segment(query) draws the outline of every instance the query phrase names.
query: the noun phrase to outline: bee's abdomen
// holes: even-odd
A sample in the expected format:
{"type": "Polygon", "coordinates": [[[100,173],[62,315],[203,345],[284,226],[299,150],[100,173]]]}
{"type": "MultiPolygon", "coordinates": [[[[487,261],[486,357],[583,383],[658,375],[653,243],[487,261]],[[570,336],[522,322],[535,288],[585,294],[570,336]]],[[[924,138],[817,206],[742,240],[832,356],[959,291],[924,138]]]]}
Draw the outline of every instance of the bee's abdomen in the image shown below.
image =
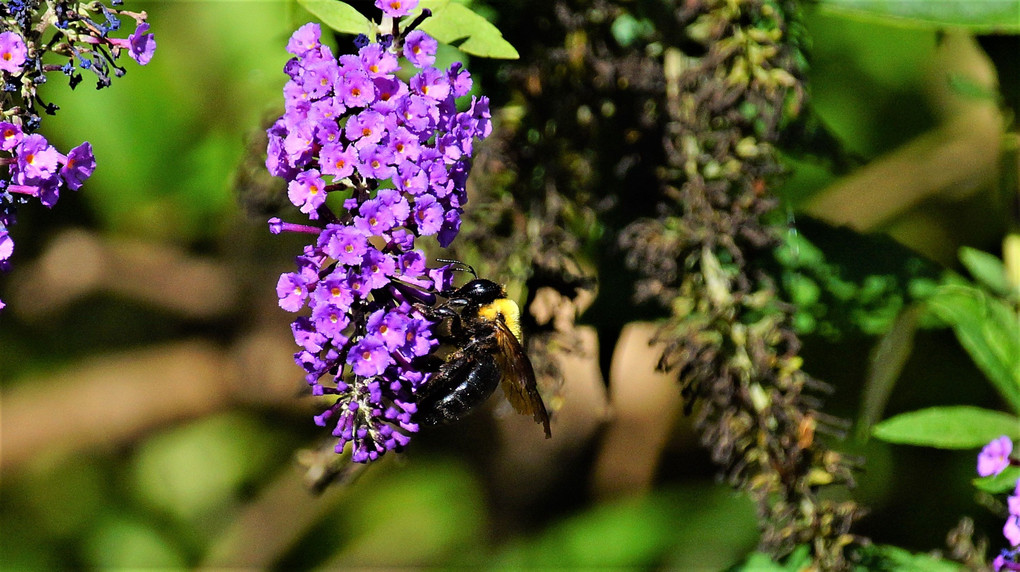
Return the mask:
{"type": "Polygon", "coordinates": [[[500,372],[495,360],[491,354],[484,354],[478,359],[461,359],[450,362],[429,383],[429,387],[418,402],[418,422],[428,425],[444,424],[459,420],[485,401],[494,391],[500,381],[500,372]]]}

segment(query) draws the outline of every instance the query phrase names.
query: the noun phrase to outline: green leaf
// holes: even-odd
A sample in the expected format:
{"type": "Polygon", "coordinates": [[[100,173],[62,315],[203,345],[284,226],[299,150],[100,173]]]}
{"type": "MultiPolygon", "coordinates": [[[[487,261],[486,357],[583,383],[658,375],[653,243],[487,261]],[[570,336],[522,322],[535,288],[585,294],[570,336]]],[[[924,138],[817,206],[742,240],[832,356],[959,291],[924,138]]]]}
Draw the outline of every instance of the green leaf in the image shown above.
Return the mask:
{"type": "Polygon", "coordinates": [[[463,52],[482,57],[505,59],[518,59],[519,55],[515,48],[503,38],[499,30],[483,17],[462,4],[445,0],[425,0],[419,6],[432,10],[433,15],[422,23],[419,27],[439,41],[448,44],[454,45],[463,52]],[[463,40],[459,45],[454,43],[463,40]]]}
{"type": "Polygon", "coordinates": [[[1015,412],[1020,412],[1020,317],[1003,301],[990,297],[977,288],[959,285],[947,285],[939,288],[926,304],[932,312],[952,326],[961,344],[1003,397],[1009,402],[1015,412]]]}
{"type": "Polygon", "coordinates": [[[997,475],[976,478],[972,481],[975,487],[991,494],[999,494],[1005,492],[1011,492],[1015,490],[1017,482],[1020,478],[1020,467],[1014,466],[1009,466],[997,475]]]}
{"type": "Polygon", "coordinates": [[[914,554],[905,549],[889,545],[872,545],[862,547],[859,553],[860,561],[855,570],[877,571],[875,570],[906,572],[954,572],[966,570],[961,564],[926,554],[914,554]]]}
{"type": "Polygon", "coordinates": [[[1020,33],[1020,0],[822,0],[818,3],[822,12],[855,20],[876,21],[886,24],[920,29],[964,28],[977,33],[1020,33]]]}
{"type": "Polygon", "coordinates": [[[978,282],[997,294],[1006,295],[1010,293],[1012,288],[1007,279],[1004,264],[999,258],[985,252],[969,247],[962,247],[959,253],[959,258],[973,278],[978,282]]]}
{"type": "Polygon", "coordinates": [[[951,406],[949,407],[935,407],[902,414],[883,421],[875,426],[872,433],[876,438],[893,443],[935,447],[946,449],[958,449],[977,448],[1002,435],[1006,435],[1013,439],[1020,439],[1020,418],[1006,413],[968,406],[951,406]]]}
{"type": "Polygon", "coordinates": [[[373,28],[374,24],[368,19],[347,3],[336,0],[297,0],[306,10],[318,18],[327,26],[341,33],[356,34],[369,33],[373,28]]]}

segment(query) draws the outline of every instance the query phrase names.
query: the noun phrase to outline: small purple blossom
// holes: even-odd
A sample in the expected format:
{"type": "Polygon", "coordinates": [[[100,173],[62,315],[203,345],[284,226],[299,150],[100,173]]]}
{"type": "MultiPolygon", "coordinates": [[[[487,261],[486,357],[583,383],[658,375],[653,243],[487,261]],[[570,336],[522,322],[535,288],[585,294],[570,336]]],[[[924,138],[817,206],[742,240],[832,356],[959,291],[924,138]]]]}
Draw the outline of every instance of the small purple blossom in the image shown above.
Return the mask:
{"type": "Polygon", "coordinates": [[[69,189],[76,191],[81,188],[83,184],[93,173],[96,167],[96,162],[93,153],[91,143],[85,142],[80,145],[72,149],[68,154],[65,164],[61,167],[60,174],[69,189]]]}
{"type": "Polygon", "coordinates": [[[427,34],[419,30],[414,30],[406,36],[403,52],[404,56],[413,64],[419,68],[434,65],[438,43],[427,34]]]}
{"type": "Polygon", "coordinates": [[[10,31],[5,31],[0,34],[0,70],[12,74],[20,73],[26,61],[28,52],[27,47],[23,39],[20,35],[10,31]]]}
{"type": "Polygon", "coordinates": [[[6,151],[10,151],[20,144],[24,136],[21,127],[15,124],[8,122],[0,122],[0,150],[6,151]]]}
{"type": "Polygon", "coordinates": [[[291,202],[312,219],[317,218],[316,212],[318,208],[324,204],[326,196],[325,183],[317,170],[313,169],[301,173],[288,184],[288,196],[291,202]]]}
{"type": "Polygon", "coordinates": [[[129,47],[129,54],[131,58],[141,65],[147,65],[153,56],[156,48],[156,44],[153,33],[147,33],[151,25],[143,22],[138,25],[133,33],[128,37],[129,47]]]}
{"type": "Polygon", "coordinates": [[[418,0],[375,0],[375,6],[381,10],[387,16],[394,18],[398,18],[407,15],[418,6],[418,0]]]}
{"type": "Polygon", "coordinates": [[[1009,516],[1003,528],[1003,534],[1011,546],[1014,547],[1020,546],[1020,515],[1013,514],[1009,516]]]}
{"type": "Polygon", "coordinates": [[[984,446],[978,456],[977,471],[980,476],[985,477],[999,474],[1010,464],[1009,457],[1013,448],[1013,444],[1008,436],[1000,436],[984,446]]]}

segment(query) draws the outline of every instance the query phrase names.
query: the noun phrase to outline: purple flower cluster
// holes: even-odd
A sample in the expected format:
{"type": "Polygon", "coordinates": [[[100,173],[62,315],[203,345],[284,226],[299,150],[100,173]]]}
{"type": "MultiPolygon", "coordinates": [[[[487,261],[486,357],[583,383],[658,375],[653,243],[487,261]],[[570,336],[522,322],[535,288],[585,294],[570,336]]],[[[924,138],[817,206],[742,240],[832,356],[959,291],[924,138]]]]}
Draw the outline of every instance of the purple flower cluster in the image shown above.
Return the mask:
{"type": "Polygon", "coordinates": [[[1,94],[3,120],[0,124],[0,166],[8,169],[0,177],[0,270],[9,270],[14,243],[9,231],[16,219],[16,207],[34,197],[47,207],[53,207],[63,186],[77,191],[97,167],[91,145],[85,142],[63,155],[36,131],[41,123],[38,106],[47,114],[55,114],[58,106],[42,101],[36,88],[46,82],[48,72],[60,72],[69,76],[72,89],[83,79],[78,69],[89,70],[99,78],[97,87],[109,86],[110,74],[123,76],[124,70],[114,62],[125,49],[131,58],[143,65],[149,62],[156,47],[144,14],[112,9],[97,1],[83,4],[75,0],[51,0],[41,5],[38,1],[6,0],[0,4],[0,79],[4,83],[1,94]],[[120,28],[119,16],[128,16],[136,21],[136,29],[128,39],[110,38],[108,34],[120,28]],[[67,57],[65,65],[44,64],[43,59],[48,53],[67,57]]]}
{"type": "MultiPolygon", "coordinates": [[[[353,461],[368,462],[391,450],[401,450],[417,430],[415,392],[429,377],[418,364],[436,347],[429,320],[414,306],[449,284],[449,271],[427,268],[425,255],[414,247],[416,238],[435,235],[440,245],[448,246],[459,230],[474,139],[487,137],[491,130],[487,98],[472,98],[466,112],[457,110],[456,99],[468,94],[472,84],[469,73],[457,62],[444,71],[433,67],[437,42],[419,30],[371,42],[359,35],[357,53],[336,58],[320,41],[320,26],[308,23],[293,34],[286,49],[295,56],[284,68],[290,79],[284,88],[285,112],[268,131],[267,169],[288,181],[288,198],[313,224],[290,224],[271,218],[270,232],[307,232],[315,238],[297,259],[298,271],[282,274],[277,286],[280,307],[291,312],[311,311],[293,321],[292,330],[300,350],[294,355],[315,395],[337,396],[314,421],[321,426],[332,425],[338,454],[351,442],[353,461]],[[401,54],[415,68],[406,82],[398,76],[401,54]]],[[[409,11],[415,2],[390,0],[384,4],[409,11]]]]}
{"type": "MultiPolygon", "coordinates": [[[[0,270],[8,271],[14,244],[8,229],[15,223],[15,205],[32,197],[37,198],[44,206],[51,208],[56,204],[61,187],[65,186],[72,190],[78,190],[94,171],[96,164],[90,143],[85,142],[71,150],[66,156],[57,151],[41,134],[26,135],[18,125],[8,122],[0,122],[0,151],[14,155],[10,157],[0,156],[0,164],[8,168],[9,177],[0,181],[0,270]]],[[[0,300],[0,310],[5,306],[0,300]]]]}
{"type": "MultiPolygon", "coordinates": [[[[1003,550],[993,561],[993,567],[996,572],[1000,570],[1020,570],[1020,479],[1018,479],[1012,494],[1007,499],[1008,516],[1002,531],[1011,548],[1003,550]]],[[[980,476],[985,477],[1001,474],[1010,464],[1016,464],[1010,457],[1014,445],[1008,436],[1001,436],[988,443],[978,455],[977,471],[980,476]]]]}

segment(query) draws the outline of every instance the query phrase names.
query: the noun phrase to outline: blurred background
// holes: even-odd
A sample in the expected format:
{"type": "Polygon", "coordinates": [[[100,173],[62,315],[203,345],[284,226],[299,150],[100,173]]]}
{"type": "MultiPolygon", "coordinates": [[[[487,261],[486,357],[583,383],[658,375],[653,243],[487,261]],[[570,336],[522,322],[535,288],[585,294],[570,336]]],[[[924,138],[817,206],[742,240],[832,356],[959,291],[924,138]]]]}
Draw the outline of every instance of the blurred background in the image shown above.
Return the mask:
{"type": "MultiPolygon", "coordinates": [[[[671,380],[654,372],[648,325],[631,321],[648,313],[628,307],[631,291],[599,290],[616,310],[578,318],[588,331],[586,352],[565,357],[568,387],[550,443],[532,423],[494,407],[461,424],[421,433],[406,453],[349,474],[319,495],[306,486],[325,433],[311,422],[315,409],[292,357],[291,315],[278,308],[275,285],[302,247],[298,237],[269,235],[264,217],[241,204],[247,148],[281,109],[286,38],[309,17],[293,2],[225,1],[127,2],[146,10],[159,46],[150,66],[133,67],[109,89],[94,91],[86,81],[73,93],[55,77],[45,92],[62,110],[44,119],[42,132],[62,150],[90,140],[100,167],[80,192],[66,194],[51,212],[37,205],[19,210],[13,272],[0,277],[0,297],[9,304],[0,317],[0,562],[4,568],[253,566],[262,568],[433,565],[662,566],[683,569],[721,569],[744,558],[758,544],[753,504],[715,479],[716,470],[693,434],[671,380]],[[601,320],[625,326],[607,339],[601,320]]],[[[1017,76],[999,78],[992,59],[1018,53],[1012,37],[984,39],[859,22],[808,11],[805,21],[811,44],[810,88],[817,112],[845,147],[850,167],[807,159],[792,149],[785,158],[790,174],[781,191],[792,234],[807,236],[850,274],[888,276],[913,263],[932,275],[958,268],[957,249],[965,245],[998,254],[1010,204],[998,195],[1000,143],[1005,123],[995,82],[1016,94],[1017,76]]],[[[998,542],[1001,521],[976,502],[971,484],[975,453],[901,447],[851,437],[833,446],[865,458],[854,497],[871,510],[856,532],[920,552],[944,547],[945,534],[966,514],[976,518],[978,532],[998,542]]],[[[803,330],[805,370],[834,387],[825,412],[854,421],[861,413],[861,396],[875,344],[902,307],[880,283],[853,327],[818,323],[803,330]]],[[[995,409],[1002,404],[948,329],[920,330],[883,415],[939,404],[972,404],[995,409]]],[[[512,40],[531,31],[517,27],[539,2],[473,3],[512,40]]],[[[477,86],[500,105],[504,61],[478,63],[477,86]]]]}

